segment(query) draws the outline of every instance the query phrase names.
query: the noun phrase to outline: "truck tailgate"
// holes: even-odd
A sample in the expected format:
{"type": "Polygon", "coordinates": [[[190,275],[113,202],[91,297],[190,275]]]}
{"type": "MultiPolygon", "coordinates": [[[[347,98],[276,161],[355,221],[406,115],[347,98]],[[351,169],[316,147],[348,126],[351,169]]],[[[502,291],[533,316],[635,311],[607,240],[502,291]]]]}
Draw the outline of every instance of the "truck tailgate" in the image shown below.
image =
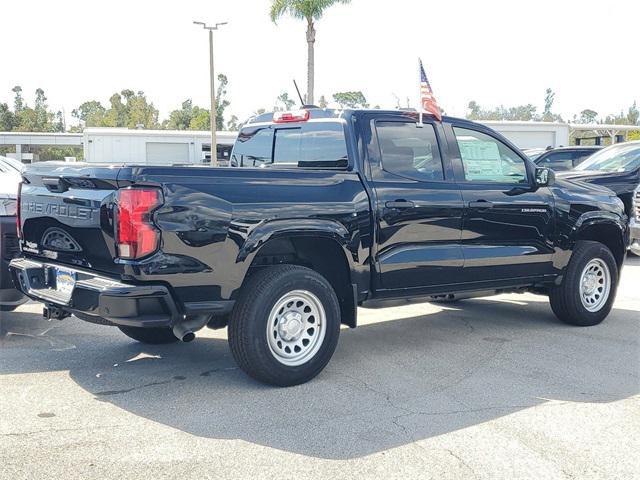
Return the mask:
{"type": "Polygon", "coordinates": [[[44,258],[55,262],[93,269],[116,274],[120,272],[120,267],[114,262],[115,254],[113,215],[113,206],[114,194],[117,189],[118,168],[87,166],[57,166],[44,165],[31,167],[25,172],[20,197],[20,221],[22,232],[21,246],[26,255],[44,258]]]}

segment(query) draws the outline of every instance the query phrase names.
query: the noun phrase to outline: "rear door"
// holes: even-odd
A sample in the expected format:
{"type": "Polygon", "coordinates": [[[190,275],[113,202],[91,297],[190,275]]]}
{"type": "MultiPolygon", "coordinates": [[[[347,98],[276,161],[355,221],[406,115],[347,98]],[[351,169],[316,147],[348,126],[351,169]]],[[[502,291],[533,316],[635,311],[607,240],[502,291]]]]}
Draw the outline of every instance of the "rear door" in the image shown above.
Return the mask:
{"type": "Polygon", "coordinates": [[[375,258],[377,273],[377,292],[391,294],[400,289],[414,289],[416,293],[436,289],[443,285],[461,282],[463,259],[460,242],[463,203],[459,189],[453,181],[453,172],[449,167],[441,145],[444,140],[441,124],[431,122],[420,125],[410,117],[391,116],[387,117],[370,118],[367,127],[371,129],[371,140],[368,150],[368,162],[370,181],[374,195],[374,213],[377,235],[375,258]]]}
{"type": "Polygon", "coordinates": [[[489,282],[538,276],[552,273],[554,199],[548,188],[531,188],[528,170],[523,156],[497,136],[485,131],[477,130],[468,124],[461,125],[447,124],[449,138],[453,138],[454,166],[461,190],[464,203],[464,213],[461,244],[464,256],[464,268],[465,280],[469,282],[489,282]]]}

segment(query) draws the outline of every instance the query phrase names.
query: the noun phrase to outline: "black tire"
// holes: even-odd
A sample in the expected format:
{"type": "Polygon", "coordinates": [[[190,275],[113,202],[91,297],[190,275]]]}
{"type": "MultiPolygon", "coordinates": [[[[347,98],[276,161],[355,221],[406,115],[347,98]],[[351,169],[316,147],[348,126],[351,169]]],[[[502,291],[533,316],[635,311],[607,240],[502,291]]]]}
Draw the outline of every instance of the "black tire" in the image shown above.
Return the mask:
{"type": "Polygon", "coordinates": [[[618,268],[614,257],[609,249],[604,245],[598,242],[588,241],[580,241],[576,245],[563,279],[561,285],[551,288],[549,295],[551,307],[556,316],[561,320],[569,324],[579,326],[592,326],[601,323],[611,311],[615,298],[618,282],[618,268]],[[605,263],[609,271],[611,283],[607,300],[598,311],[590,311],[583,305],[580,294],[581,275],[588,263],[595,259],[600,259],[605,263]]]}
{"type": "Polygon", "coordinates": [[[127,336],[142,343],[155,345],[175,343],[179,340],[173,333],[171,328],[143,328],[139,327],[117,326],[127,336]]]}
{"type": "Polygon", "coordinates": [[[251,276],[242,289],[230,317],[228,332],[229,343],[233,356],[241,369],[253,378],[261,382],[278,386],[291,386],[307,382],[319,374],[329,362],[336,348],[340,331],[340,307],[334,290],[325,278],[313,270],[303,267],[291,265],[283,265],[266,268],[251,276]],[[283,364],[270,349],[267,333],[267,326],[270,314],[277,302],[293,290],[302,290],[310,292],[320,301],[325,314],[325,332],[317,350],[305,363],[293,366],[283,364]]]}

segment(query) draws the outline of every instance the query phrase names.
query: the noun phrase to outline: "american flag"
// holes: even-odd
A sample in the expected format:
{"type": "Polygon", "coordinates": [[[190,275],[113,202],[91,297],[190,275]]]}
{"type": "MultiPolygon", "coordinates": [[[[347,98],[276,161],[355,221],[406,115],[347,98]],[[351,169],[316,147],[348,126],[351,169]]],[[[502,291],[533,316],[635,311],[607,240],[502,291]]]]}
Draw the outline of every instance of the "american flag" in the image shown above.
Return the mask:
{"type": "Polygon", "coordinates": [[[442,115],[425,72],[421,59],[419,59],[420,75],[421,79],[420,88],[421,106],[422,110],[435,116],[440,122],[442,119],[442,115]]]}

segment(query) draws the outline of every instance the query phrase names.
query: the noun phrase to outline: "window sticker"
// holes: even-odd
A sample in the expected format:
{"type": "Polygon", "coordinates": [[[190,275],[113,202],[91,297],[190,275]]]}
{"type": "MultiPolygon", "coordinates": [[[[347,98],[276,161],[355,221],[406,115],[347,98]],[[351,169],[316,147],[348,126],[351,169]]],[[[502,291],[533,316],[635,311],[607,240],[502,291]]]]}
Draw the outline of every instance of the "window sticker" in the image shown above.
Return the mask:
{"type": "Polygon", "coordinates": [[[464,164],[465,176],[467,180],[480,180],[491,179],[503,176],[502,163],[498,146],[495,142],[461,138],[459,136],[458,141],[462,159],[464,164]]]}

